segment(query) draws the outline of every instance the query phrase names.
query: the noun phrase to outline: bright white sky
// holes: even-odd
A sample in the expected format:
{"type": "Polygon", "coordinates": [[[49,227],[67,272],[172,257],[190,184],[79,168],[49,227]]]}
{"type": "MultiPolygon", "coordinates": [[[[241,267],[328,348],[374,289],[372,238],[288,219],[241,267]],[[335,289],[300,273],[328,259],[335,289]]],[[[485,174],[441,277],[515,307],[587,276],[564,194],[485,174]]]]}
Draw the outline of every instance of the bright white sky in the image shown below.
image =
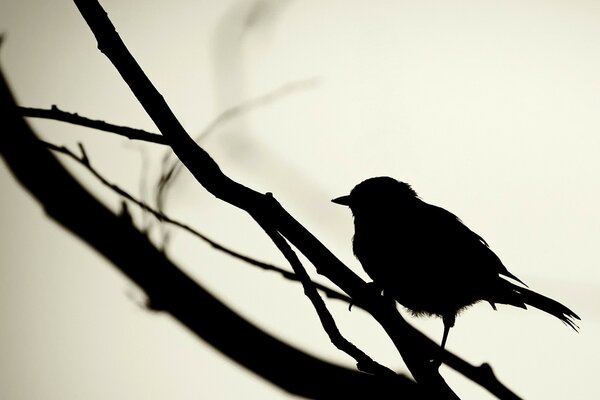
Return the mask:
{"type": "MultiPolygon", "coordinates": [[[[600,399],[596,377],[600,331],[600,257],[597,252],[600,235],[600,3],[590,0],[452,1],[177,1],[102,1],[126,43],[191,134],[197,134],[222,111],[292,83],[299,84],[275,100],[222,125],[201,143],[231,177],[258,190],[272,191],[285,207],[355,270],[363,275],[350,250],[352,224],[349,212],[328,202],[370,175],[390,175],[412,184],[423,199],[451,210],[488,241],[510,270],[535,289],[568,305],[583,318],[579,335],[545,314],[502,307],[495,313],[484,303],[460,315],[447,347],[474,363],[489,362],[501,380],[526,399],[600,399]]],[[[0,178],[0,399],[146,398],[155,399],[241,398],[280,399],[287,395],[235,365],[185,331],[169,317],[146,312],[136,304],[141,293],[105,261],[45,217],[41,208],[20,189],[2,164],[0,178]]],[[[97,51],[95,42],[71,1],[4,0],[0,6],[0,30],[6,34],[0,60],[21,105],[36,107],[56,106],[96,119],[151,130],[155,128],[107,60],[97,51]]],[[[186,270],[226,302],[274,334],[314,354],[351,366],[353,361],[331,346],[300,287],[223,255],[177,231],[168,251],[186,270]]],[[[152,187],[164,149],[60,123],[32,120],[32,124],[46,140],[73,147],[82,140],[94,165],[110,179],[138,195],[152,187]]],[[[213,238],[263,260],[285,264],[269,242],[244,213],[216,201],[184,175],[171,192],[169,214],[185,220],[213,238]]],[[[348,313],[344,304],[330,302],[344,335],[379,361],[400,371],[404,366],[377,326],[358,309],[348,313]]],[[[446,378],[464,399],[484,399],[490,396],[445,368],[446,378]]],[[[71,162],[72,170],[111,206],[119,201],[71,162]]],[[[409,318],[435,340],[441,338],[441,320],[409,318]]]]}

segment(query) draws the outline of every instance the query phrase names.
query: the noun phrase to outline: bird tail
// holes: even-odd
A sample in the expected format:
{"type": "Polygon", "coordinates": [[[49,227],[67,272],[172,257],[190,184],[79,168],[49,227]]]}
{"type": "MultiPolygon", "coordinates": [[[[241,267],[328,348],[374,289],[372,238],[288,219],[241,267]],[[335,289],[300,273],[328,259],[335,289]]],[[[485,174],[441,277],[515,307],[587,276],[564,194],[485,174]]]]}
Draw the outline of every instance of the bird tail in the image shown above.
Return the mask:
{"type": "Polygon", "coordinates": [[[520,293],[522,301],[526,304],[548,313],[556,317],[576,331],[578,331],[579,327],[575,322],[575,320],[580,320],[580,317],[571,310],[562,304],[550,298],[535,292],[529,289],[518,286],[510,283],[515,291],[520,293]]]}

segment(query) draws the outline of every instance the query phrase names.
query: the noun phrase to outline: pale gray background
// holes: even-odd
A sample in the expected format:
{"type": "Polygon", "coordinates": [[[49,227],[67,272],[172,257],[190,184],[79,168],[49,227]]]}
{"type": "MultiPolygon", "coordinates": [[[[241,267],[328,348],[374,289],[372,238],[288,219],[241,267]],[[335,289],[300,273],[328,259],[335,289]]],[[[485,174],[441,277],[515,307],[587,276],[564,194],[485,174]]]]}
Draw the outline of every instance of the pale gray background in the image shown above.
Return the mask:
{"type": "MultiPolygon", "coordinates": [[[[299,83],[277,99],[220,126],[201,143],[231,177],[258,190],[271,191],[304,224],[349,265],[364,277],[350,250],[352,227],[350,212],[328,202],[366,177],[388,174],[412,184],[424,199],[452,210],[490,243],[508,267],[533,288],[571,306],[583,319],[579,335],[544,313],[503,307],[496,313],[486,304],[476,305],[459,318],[447,347],[474,363],[489,362],[502,381],[526,399],[600,399],[597,375],[599,324],[600,148],[600,3],[580,0],[462,1],[121,1],[102,1],[130,49],[191,134],[197,134],[224,110],[292,83],[299,83]]],[[[137,288],[85,245],[46,218],[41,208],[15,183],[3,163],[0,176],[0,399],[188,399],[287,398],[285,393],[233,364],[164,315],[147,312],[137,305],[143,300],[137,288]]],[[[1,52],[2,66],[21,105],[59,108],[115,123],[153,130],[153,125],[104,56],[97,51],[94,39],[71,1],[3,0],[0,7],[0,30],[7,34],[1,52]]],[[[352,367],[353,361],[332,347],[300,287],[231,259],[177,231],[168,251],[186,270],[234,308],[272,333],[312,353],[352,367]]],[[[44,139],[73,147],[82,140],[94,165],[108,178],[140,196],[140,181],[154,182],[164,148],[55,122],[30,120],[44,139]]],[[[173,190],[168,213],[189,222],[208,235],[260,259],[284,264],[271,244],[245,214],[212,198],[185,174],[173,190]]],[[[343,303],[329,302],[345,335],[379,361],[400,371],[406,367],[375,323],[358,309],[349,313],[343,303]]],[[[466,399],[485,399],[491,396],[444,367],[445,378],[466,399]]],[[[119,200],[75,164],[66,164],[115,210],[119,200]]],[[[441,320],[409,318],[435,340],[441,337],[441,320]]]]}

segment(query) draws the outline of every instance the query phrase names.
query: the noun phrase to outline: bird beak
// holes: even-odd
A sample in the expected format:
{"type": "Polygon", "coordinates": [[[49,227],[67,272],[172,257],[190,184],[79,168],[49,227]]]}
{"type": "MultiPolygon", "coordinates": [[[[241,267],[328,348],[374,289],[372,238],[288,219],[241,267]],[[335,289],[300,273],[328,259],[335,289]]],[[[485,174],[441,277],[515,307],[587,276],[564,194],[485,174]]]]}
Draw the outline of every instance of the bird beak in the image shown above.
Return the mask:
{"type": "Polygon", "coordinates": [[[342,205],[349,206],[350,204],[350,196],[348,195],[344,196],[343,196],[330,200],[334,203],[342,205]]]}

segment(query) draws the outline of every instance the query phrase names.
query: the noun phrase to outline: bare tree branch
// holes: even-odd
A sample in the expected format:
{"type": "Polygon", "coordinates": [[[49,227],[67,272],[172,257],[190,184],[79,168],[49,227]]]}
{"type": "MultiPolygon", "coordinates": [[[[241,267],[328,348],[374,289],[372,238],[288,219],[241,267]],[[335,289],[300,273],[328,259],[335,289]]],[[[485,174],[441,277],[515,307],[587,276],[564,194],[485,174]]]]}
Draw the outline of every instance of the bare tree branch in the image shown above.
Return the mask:
{"type": "Polygon", "coordinates": [[[313,283],[298,257],[283,236],[272,227],[265,225],[260,225],[286,258],[295,272],[303,286],[304,292],[314,306],[323,327],[329,336],[332,343],[340,350],[352,357],[357,361],[357,368],[365,372],[386,375],[395,375],[395,372],[379,364],[373,360],[366,354],[345,338],[340,332],[332,316],[329,312],[325,304],[319,295],[313,283]]]}
{"type": "MultiPolygon", "coordinates": [[[[233,107],[227,109],[222,112],[205,127],[194,139],[197,144],[214,132],[220,125],[237,117],[242,114],[273,102],[283,96],[298,90],[313,86],[317,83],[317,78],[310,79],[293,82],[288,83],[274,90],[263,95],[246,101],[233,107]]],[[[172,152],[166,152],[162,161],[162,173],[156,185],[156,203],[160,211],[163,211],[166,194],[167,189],[176,178],[183,167],[182,163],[177,159],[168,164],[172,157],[172,152]]]]}
{"type": "Polygon", "coordinates": [[[160,130],[168,139],[173,149],[179,158],[202,185],[214,196],[247,211],[258,223],[267,217],[280,233],[303,253],[317,268],[318,272],[325,275],[345,291],[365,305],[373,316],[379,321],[399,350],[414,377],[434,396],[440,398],[457,398],[434,367],[428,362],[434,349],[427,345],[423,337],[400,317],[395,309],[381,304],[381,299],[366,295],[365,283],[342,263],[309,232],[276,203],[267,200],[270,199],[226,177],[212,158],[192,140],[124,45],[107,15],[98,2],[92,1],[74,0],[76,4],[98,41],[98,47],[112,62],[160,130]]]}
{"type": "Polygon", "coordinates": [[[104,131],[114,133],[128,138],[132,140],[140,140],[148,142],[166,145],[168,144],[164,136],[155,133],[151,133],[143,130],[111,124],[100,120],[94,120],[81,116],[76,113],[71,113],[58,109],[57,105],[52,105],[51,109],[44,109],[25,107],[17,107],[23,116],[29,117],[49,119],[60,121],[104,131]]]}
{"type": "MultiPolygon", "coordinates": [[[[164,213],[153,208],[146,203],[136,198],[128,192],[117,185],[110,182],[96,169],[92,166],[90,161],[85,152],[83,145],[80,144],[81,154],[83,155],[79,156],[66,147],[56,145],[42,140],[38,140],[48,148],[54,151],[65,155],[76,161],[83,166],[95,177],[103,184],[119,195],[135,204],[143,210],[155,217],[159,221],[171,224],[184,230],[208,244],[215,249],[223,252],[233,257],[264,270],[276,272],[285,278],[292,281],[300,281],[300,278],[294,273],[281,268],[274,265],[263,262],[242,254],[224,246],[211,239],[185,223],[173,219],[164,213]]],[[[336,299],[351,303],[351,299],[347,296],[323,285],[313,282],[312,284],[329,298],[336,299]]]]}
{"type": "Polygon", "coordinates": [[[0,137],[0,154],[15,177],[40,203],[50,217],[87,243],[110,261],[125,275],[145,291],[154,309],[167,312],[196,335],[224,354],[263,378],[296,395],[315,399],[336,398],[374,397],[385,399],[397,398],[397,393],[402,393],[409,399],[423,398],[417,387],[409,378],[396,375],[392,378],[371,375],[330,364],[300,351],[270,336],[232,311],[184,273],[150,242],[146,235],[135,228],[129,219],[115,215],[81,186],[61,165],[35,136],[20,115],[4,79],[0,73],[0,123],[7,128],[0,137]]]}
{"type": "MultiPolygon", "coordinates": [[[[187,225],[172,219],[165,214],[158,211],[133,196],[118,186],[109,182],[93,167],[82,146],[81,147],[83,156],[79,156],[64,146],[59,146],[39,140],[43,144],[54,151],[64,154],[81,164],[105,185],[126,199],[132,202],[152,215],[160,221],[174,225],[184,230],[206,242],[214,248],[262,269],[279,273],[284,277],[293,281],[300,281],[298,275],[273,265],[262,262],[236,252],[219,244],[187,225]]],[[[489,365],[485,363],[478,367],[467,363],[450,352],[446,351],[444,357],[447,363],[477,382],[488,382],[489,386],[494,388],[491,392],[499,394],[499,398],[514,399],[519,399],[498,381],[489,365]]],[[[312,282],[315,287],[329,297],[351,303],[353,302],[349,297],[320,284],[312,282]]],[[[368,370],[372,368],[368,362],[358,368],[362,370],[368,370]]]]}
{"type": "MultiPolygon", "coordinates": [[[[306,256],[317,267],[317,272],[326,276],[365,307],[384,328],[398,349],[414,377],[430,395],[440,398],[457,398],[437,371],[428,361],[437,350],[427,339],[403,320],[394,307],[384,305],[378,296],[369,295],[365,289],[365,282],[350,270],[297,221],[275,202],[269,198],[236,182],[224,175],[216,163],[185,131],[162,97],[157,91],[124,45],[105,12],[97,1],[87,0],[73,0],[96,37],[99,49],[109,58],[162,133],[167,139],[177,155],[204,188],[218,198],[246,211],[258,222],[269,221],[283,236],[306,256]]],[[[496,388],[485,381],[488,391],[496,388]]]]}

